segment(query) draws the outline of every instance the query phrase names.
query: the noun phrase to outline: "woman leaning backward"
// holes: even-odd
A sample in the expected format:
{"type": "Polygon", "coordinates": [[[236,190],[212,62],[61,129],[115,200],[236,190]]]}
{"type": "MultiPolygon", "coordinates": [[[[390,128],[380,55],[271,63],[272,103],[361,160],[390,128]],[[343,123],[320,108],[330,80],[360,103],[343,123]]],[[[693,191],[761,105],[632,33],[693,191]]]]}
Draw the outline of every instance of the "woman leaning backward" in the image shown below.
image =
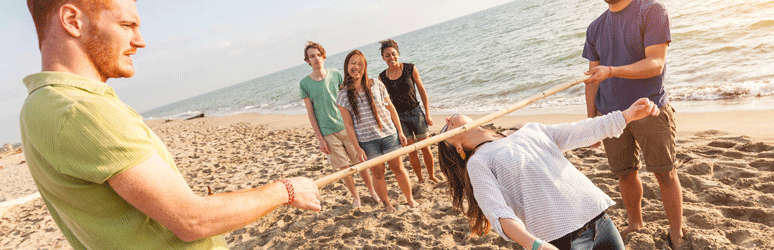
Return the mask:
{"type": "MultiPolygon", "coordinates": [[[[614,202],[579,171],[564,157],[563,152],[592,144],[604,138],[619,136],[628,122],[660,113],[657,106],[646,98],[642,98],[625,111],[616,111],[603,116],[566,124],[548,125],[529,123],[518,130],[502,134],[478,127],[473,128],[439,143],[439,161],[441,170],[448,178],[453,207],[466,215],[473,234],[484,235],[492,228],[507,240],[514,241],[526,249],[624,249],[624,245],[618,230],[605,212],[614,202]]],[[[456,115],[446,119],[446,125],[442,132],[473,122],[469,117],[456,115]]]]}

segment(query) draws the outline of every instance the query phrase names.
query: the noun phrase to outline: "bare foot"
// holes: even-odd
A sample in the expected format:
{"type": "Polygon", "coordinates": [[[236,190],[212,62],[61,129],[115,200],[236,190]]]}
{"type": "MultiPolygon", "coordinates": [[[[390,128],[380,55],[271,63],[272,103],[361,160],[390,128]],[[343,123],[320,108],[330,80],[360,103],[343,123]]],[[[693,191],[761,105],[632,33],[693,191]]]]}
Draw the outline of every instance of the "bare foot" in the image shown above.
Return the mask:
{"type": "Polygon", "coordinates": [[[621,237],[625,239],[628,234],[638,230],[642,228],[645,225],[641,224],[630,224],[627,228],[622,231],[621,232],[621,237]]]}
{"type": "Polygon", "coordinates": [[[354,199],[353,202],[353,209],[360,209],[361,207],[361,201],[358,197],[358,199],[354,199]]]}
{"type": "Polygon", "coordinates": [[[381,201],[380,199],[374,190],[370,190],[370,194],[372,198],[375,202],[380,203],[381,201]]]}
{"type": "Polygon", "coordinates": [[[670,246],[673,250],[677,250],[680,249],[681,246],[683,241],[683,237],[679,236],[681,235],[669,233],[668,235],[670,242],[670,246]]]}
{"type": "Polygon", "coordinates": [[[418,180],[419,184],[423,184],[424,183],[424,179],[422,178],[418,178],[418,180]]]}
{"type": "Polygon", "coordinates": [[[438,183],[439,182],[439,178],[438,180],[435,176],[430,176],[429,179],[435,183],[438,183]]]}
{"type": "Polygon", "coordinates": [[[408,204],[411,208],[415,208],[420,205],[419,204],[419,203],[412,199],[413,200],[409,200],[408,203],[408,204]]]}
{"type": "Polygon", "coordinates": [[[386,213],[392,213],[396,211],[396,209],[391,205],[387,205],[385,208],[386,213]]]}

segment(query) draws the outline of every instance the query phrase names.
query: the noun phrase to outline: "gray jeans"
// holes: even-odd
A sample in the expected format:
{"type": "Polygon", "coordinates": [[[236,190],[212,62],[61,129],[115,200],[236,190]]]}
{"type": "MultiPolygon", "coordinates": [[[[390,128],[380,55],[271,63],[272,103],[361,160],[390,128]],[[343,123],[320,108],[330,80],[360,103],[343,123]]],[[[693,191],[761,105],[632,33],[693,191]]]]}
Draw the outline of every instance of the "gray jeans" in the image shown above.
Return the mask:
{"type": "Polygon", "coordinates": [[[549,242],[553,245],[562,250],[586,250],[590,249],[597,250],[624,250],[625,246],[621,236],[615,225],[608,215],[604,211],[601,215],[592,220],[581,228],[556,240],[549,242]]]}

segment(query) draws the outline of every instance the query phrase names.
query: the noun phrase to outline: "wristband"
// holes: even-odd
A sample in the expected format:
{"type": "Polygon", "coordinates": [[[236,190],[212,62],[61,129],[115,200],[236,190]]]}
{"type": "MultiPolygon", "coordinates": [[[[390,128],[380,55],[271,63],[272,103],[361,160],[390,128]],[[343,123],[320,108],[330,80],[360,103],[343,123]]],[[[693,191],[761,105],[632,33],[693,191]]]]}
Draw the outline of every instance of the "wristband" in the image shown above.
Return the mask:
{"type": "Polygon", "coordinates": [[[541,247],[544,242],[541,240],[536,238],[534,242],[533,241],[532,250],[537,250],[541,247]]]}
{"type": "Polygon", "coordinates": [[[287,205],[291,204],[294,200],[294,190],[293,186],[289,180],[285,179],[281,179],[279,180],[275,180],[275,184],[277,182],[282,182],[285,186],[287,190],[288,194],[288,200],[286,204],[287,205]]]}
{"type": "Polygon", "coordinates": [[[609,72],[609,78],[612,78],[613,77],[612,73],[612,69],[611,66],[608,66],[610,74],[609,72]]]}

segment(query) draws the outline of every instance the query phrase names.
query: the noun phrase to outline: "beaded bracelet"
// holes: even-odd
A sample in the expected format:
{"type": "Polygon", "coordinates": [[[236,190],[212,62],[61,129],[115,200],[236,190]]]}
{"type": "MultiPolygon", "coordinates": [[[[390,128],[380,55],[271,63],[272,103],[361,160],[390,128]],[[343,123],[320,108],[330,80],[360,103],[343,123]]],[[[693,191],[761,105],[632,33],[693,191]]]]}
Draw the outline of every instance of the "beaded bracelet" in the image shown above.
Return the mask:
{"type": "Polygon", "coordinates": [[[291,204],[294,200],[294,189],[292,184],[289,180],[285,179],[281,179],[279,180],[275,180],[275,184],[277,182],[282,182],[286,187],[288,194],[288,202],[285,204],[287,205],[291,204]]]}

